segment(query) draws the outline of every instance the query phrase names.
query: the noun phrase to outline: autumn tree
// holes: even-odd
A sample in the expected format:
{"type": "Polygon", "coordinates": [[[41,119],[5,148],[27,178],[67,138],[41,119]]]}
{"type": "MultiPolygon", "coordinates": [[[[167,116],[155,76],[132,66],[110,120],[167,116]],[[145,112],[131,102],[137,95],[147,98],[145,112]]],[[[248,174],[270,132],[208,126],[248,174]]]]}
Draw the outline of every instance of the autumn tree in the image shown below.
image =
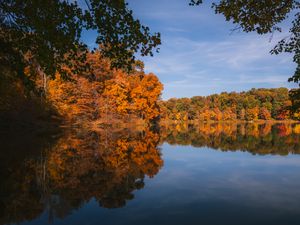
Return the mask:
{"type": "Polygon", "coordinates": [[[259,118],[264,120],[268,120],[271,119],[271,114],[269,110],[267,108],[263,107],[261,109],[260,107],[259,114],[259,118]]]}
{"type": "Polygon", "coordinates": [[[246,117],[245,115],[246,120],[251,120],[249,121],[253,120],[257,120],[258,118],[258,114],[259,112],[258,107],[253,107],[255,108],[247,108],[246,111],[246,117]]]}
{"type": "Polygon", "coordinates": [[[33,123],[30,119],[39,117],[52,122],[51,118],[58,115],[52,110],[52,106],[64,117],[86,120],[95,119],[108,104],[107,100],[96,97],[104,93],[104,81],[110,80],[113,69],[118,69],[127,72],[134,70],[135,56],[152,56],[160,43],[160,34],[151,32],[149,28],[141,23],[138,19],[134,18],[132,11],[124,0],[86,0],[82,2],[62,0],[29,0],[25,1],[19,0],[0,1],[0,109],[4,108],[0,113],[0,120],[11,123],[22,117],[24,122],[33,123]],[[91,49],[82,41],[82,33],[92,29],[96,34],[94,43],[98,45],[97,54],[90,54],[91,49]],[[99,64],[104,62],[103,67],[99,64]]]}
{"type": "Polygon", "coordinates": [[[125,121],[130,117],[141,118],[148,122],[158,117],[160,112],[158,102],[163,86],[154,74],[146,74],[138,68],[134,70],[129,74],[122,69],[110,69],[110,60],[102,55],[100,51],[87,53],[87,62],[90,66],[91,73],[83,73],[79,75],[74,74],[70,75],[71,81],[64,81],[58,72],[55,79],[49,81],[47,93],[47,99],[57,110],[62,116],[66,117],[68,121],[73,121],[73,123],[80,123],[96,121],[107,123],[112,123],[114,119],[125,121]]]}
{"type": "Polygon", "coordinates": [[[294,118],[300,120],[300,89],[292,89],[289,94],[291,98],[292,103],[291,107],[291,111],[294,118]]]}
{"type": "Polygon", "coordinates": [[[255,120],[259,119],[266,120],[272,119],[279,120],[284,120],[292,117],[291,108],[292,103],[289,97],[289,92],[287,88],[279,88],[269,89],[261,88],[259,89],[251,89],[250,91],[237,93],[235,92],[227,93],[225,92],[218,95],[202,96],[195,96],[190,99],[188,98],[171,99],[160,103],[162,111],[162,118],[173,120],[179,120],[184,121],[183,117],[187,114],[188,116],[188,120],[195,120],[206,121],[213,120],[217,121],[236,120],[255,120]]]}
{"type": "Polygon", "coordinates": [[[113,110],[113,109],[117,110],[115,112],[120,114],[123,115],[128,113],[130,109],[129,98],[129,81],[125,78],[126,74],[125,74],[121,71],[117,71],[115,75],[114,79],[108,80],[105,83],[105,89],[103,93],[104,98],[108,99],[108,103],[109,107],[113,110]]]}
{"type": "Polygon", "coordinates": [[[130,90],[130,97],[132,101],[132,110],[138,112],[143,119],[151,120],[158,117],[160,113],[158,102],[159,98],[160,98],[163,87],[158,78],[154,74],[150,73],[145,75],[137,75],[139,76],[134,75],[129,77],[132,86],[132,90],[130,90]]]}

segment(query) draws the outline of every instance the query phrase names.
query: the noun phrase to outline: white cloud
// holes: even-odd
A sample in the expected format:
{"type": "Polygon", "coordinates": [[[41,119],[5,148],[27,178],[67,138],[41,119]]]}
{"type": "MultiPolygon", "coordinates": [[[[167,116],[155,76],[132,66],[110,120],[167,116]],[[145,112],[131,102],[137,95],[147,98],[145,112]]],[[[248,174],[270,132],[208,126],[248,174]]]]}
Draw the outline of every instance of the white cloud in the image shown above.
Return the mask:
{"type": "Polygon", "coordinates": [[[229,36],[220,41],[213,40],[211,41],[194,40],[182,37],[169,37],[165,38],[162,48],[161,53],[150,59],[146,59],[146,71],[152,71],[158,75],[165,84],[164,98],[171,96],[182,97],[186,95],[200,95],[228,90],[240,89],[242,87],[246,89],[253,87],[268,87],[293,86],[286,81],[294,70],[294,66],[287,55],[280,55],[274,56],[269,53],[276,43],[275,41],[269,42],[269,36],[260,36],[254,35],[241,34],[233,36],[229,36]],[[178,91],[174,92],[176,87],[178,91]]]}
{"type": "Polygon", "coordinates": [[[165,86],[163,98],[175,97],[179,97],[217,93],[224,91],[238,91],[245,90],[255,87],[276,87],[283,86],[290,87],[293,85],[286,81],[294,72],[295,66],[292,62],[290,55],[282,55],[274,56],[269,53],[279,40],[287,35],[287,29],[290,25],[291,20],[281,24],[284,31],[282,34],[278,33],[262,36],[252,33],[235,32],[231,34],[230,30],[235,26],[231,23],[225,21],[223,15],[215,15],[213,11],[210,7],[212,0],[204,1],[204,4],[198,7],[189,7],[187,1],[179,0],[155,0],[151,1],[141,0],[128,0],[129,6],[133,8],[134,15],[147,25],[154,31],[160,31],[162,35],[162,40],[161,51],[152,58],[144,58],[146,71],[156,73],[165,86]]]}

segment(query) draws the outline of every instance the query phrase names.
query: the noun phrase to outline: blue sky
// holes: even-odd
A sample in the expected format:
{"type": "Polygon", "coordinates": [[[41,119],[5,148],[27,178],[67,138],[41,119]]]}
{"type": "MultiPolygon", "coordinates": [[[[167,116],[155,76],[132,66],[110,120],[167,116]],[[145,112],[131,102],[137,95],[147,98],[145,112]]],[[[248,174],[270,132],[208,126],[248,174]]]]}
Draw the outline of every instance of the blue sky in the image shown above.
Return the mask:
{"type": "MultiPolygon", "coordinates": [[[[153,32],[160,32],[162,37],[162,44],[160,47],[160,53],[154,55],[154,57],[145,57],[141,58],[145,63],[145,68],[146,72],[152,72],[156,74],[164,85],[163,99],[168,99],[172,97],[189,97],[199,95],[206,95],[228,91],[241,91],[261,87],[271,88],[276,87],[296,87],[296,85],[286,81],[292,75],[295,69],[295,65],[292,61],[292,55],[285,55],[273,56],[268,53],[280,38],[287,36],[289,21],[282,24],[283,29],[283,33],[275,33],[272,38],[270,34],[262,36],[252,33],[235,32],[231,34],[231,29],[235,27],[233,24],[225,21],[223,15],[216,15],[210,7],[211,1],[205,1],[205,4],[195,7],[188,6],[188,0],[128,0],[129,6],[133,11],[136,18],[140,19],[142,23],[150,27],[153,32]]],[[[85,38],[89,42],[95,38],[91,35],[85,38]]]]}

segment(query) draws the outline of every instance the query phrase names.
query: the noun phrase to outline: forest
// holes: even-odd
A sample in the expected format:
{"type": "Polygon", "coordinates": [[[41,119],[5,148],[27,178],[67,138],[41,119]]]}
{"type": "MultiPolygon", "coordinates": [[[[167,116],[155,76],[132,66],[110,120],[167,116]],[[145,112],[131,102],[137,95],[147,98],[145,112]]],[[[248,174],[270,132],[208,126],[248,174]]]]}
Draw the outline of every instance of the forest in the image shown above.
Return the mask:
{"type": "MultiPolygon", "coordinates": [[[[86,1],[83,5],[77,2],[59,1],[25,1],[13,0],[0,3],[0,122],[5,131],[28,127],[34,128],[53,127],[60,125],[85,126],[92,128],[105,124],[110,126],[115,123],[130,122],[145,124],[166,120],[179,121],[275,120],[300,120],[300,88],[290,91],[286,88],[268,89],[253,89],[247,92],[214,94],[206,97],[197,96],[190,98],[171,99],[167,101],[161,101],[163,86],[155,74],[144,72],[143,62],[137,60],[135,56],[150,56],[159,51],[158,47],[161,43],[160,33],[155,32],[135,18],[126,1],[94,0],[86,1]],[[96,48],[92,49],[82,40],[83,33],[90,30],[94,31],[96,48]]],[[[234,23],[240,24],[243,31],[247,32],[254,31],[259,34],[269,33],[275,30],[281,30],[275,25],[281,22],[290,11],[298,7],[297,2],[293,1],[283,7],[280,0],[270,4],[265,3],[254,6],[246,4],[245,9],[240,4],[235,8],[230,2],[211,5],[217,14],[223,14],[227,20],[233,19],[234,23]],[[249,7],[257,7],[258,12],[270,8],[276,12],[273,17],[267,18],[253,19],[249,7]],[[277,12],[278,7],[285,10],[277,12]]],[[[294,54],[293,60],[298,66],[294,75],[288,80],[298,83],[299,77],[298,22],[297,14],[290,31],[291,39],[281,40],[270,53],[275,54],[286,52],[294,54]]],[[[190,1],[190,5],[199,5],[203,1],[190,1]]]]}
{"type": "MultiPolygon", "coordinates": [[[[144,1],[157,6],[153,8],[133,5],[141,1],[124,0],[0,0],[0,173],[2,178],[0,187],[0,224],[118,224],[110,221],[116,218],[123,224],[191,224],[189,220],[199,217],[205,223],[205,216],[221,220],[222,216],[235,218],[248,214],[242,221],[249,219],[249,215],[261,223],[270,218],[273,212],[275,222],[287,221],[293,214],[286,203],[297,202],[295,207],[299,211],[299,183],[297,183],[298,162],[300,153],[300,3],[297,0],[273,1],[221,0],[208,3],[215,14],[220,14],[234,25],[233,31],[253,32],[259,35],[270,35],[280,31],[288,16],[291,23],[288,31],[288,37],[280,40],[270,49],[270,55],[287,54],[291,58],[279,64],[292,70],[292,74],[282,73],[288,81],[297,85],[297,88],[291,89],[268,83],[279,88],[252,88],[257,83],[249,82],[252,86],[243,92],[221,92],[209,88],[206,93],[219,93],[206,96],[163,99],[164,83],[159,78],[166,81],[178,78],[177,71],[182,76],[189,75],[176,66],[192,67],[195,65],[196,72],[203,70],[204,64],[200,59],[196,64],[176,58],[165,72],[169,77],[166,80],[163,74],[155,74],[150,70],[160,71],[161,58],[150,66],[145,66],[142,57],[151,57],[159,53],[162,42],[172,50],[167,57],[175,54],[174,44],[168,38],[162,39],[160,32],[150,29],[144,22],[164,32],[162,37],[175,36],[177,41],[188,36],[201,47],[202,37],[224,41],[217,28],[215,33],[196,26],[204,21],[205,27],[220,24],[203,16],[203,21],[190,17],[190,11],[171,12],[177,1],[164,1],[166,8],[160,6],[163,1],[144,1]],[[164,21],[158,7],[168,14],[168,20],[178,25],[184,20],[193,22],[188,32],[164,21]],[[210,148],[213,153],[242,152],[242,162],[238,153],[231,159],[229,171],[223,153],[221,157],[209,156],[210,148]],[[280,197],[285,201],[271,201],[262,211],[261,199],[256,204],[257,193],[262,193],[273,200],[280,197]],[[189,153],[205,151],[209,154],[197,155],[200,161],[189,160],[196,157],[189,153]],[[272,160],[272,163],[264,165],[263,159],[272,160]],[[296,68],[284,63],[290,60],[296,68]],[[159,20],[144,16],[159,16],[159,20]],[[182,216],[182,220],[177,220],[177,215],[182,216]],[[289,210],[285,218],[284,210],[289,210]],[[105,222],[105,214],[110,216],[105,222]]],[[[203,5],[203,0],[179,0],[191,8],[203,5]]],[[[177,88],[169,96],[184,96],[177,88]]],[[[218,85],[222,86],[224,79],[231,79],[225,72],[218,85]]],[[[255,69],[253,75],[267,76],[255,69]]],[[[192,47],[182,46],[181,54],[192,47]]],[[[208,71],[207,74],[213,78],[218,75],[208,71]]],[[[268,76],[276,78],[277,73],[268,73],[268,76]]],[[[208,82],[203,78],[197,82],[208,82]]],[[[257,58],[258,64],[265,64],[257,58]]],[[[211,65],[216,65],[213,59],[211,65]]]]}
{"type": "Polygon", "coordinates": [[[297,90],[289,90],[286,88],[274,88],[270,89],[262,88],[256,89],[254,88],[250,90],[238,93],[234,92],[209,95],[210,96],[195,96],[191,98],[172,98],[166,101],[160,101],[161,113],[162,120],[181,121],[232,121],[239,120],[243,121],[264,120],[288,120],[292,119],[299,120],[300,116],[299,111],[293,111],[293,107],[295,104],[290,96],[297,92],[297,90]]]}
{"type": "Polygon", "coordinates": [[[69,70],[69,74],[68,80],[64,79],[60,73],[56,73],[52,79],[48,78],[38,71],[33,73],[34,68],[29,66],[25,67],[25,73],[33,87],[30,91],[20,79],[14,78],[12,74],[7,73],[1,84],[0,91],[0,111],[3,124],[7,121],[16,123],[21,120],[36,122],[40,124],[42,120],[52,119],[51,124],[55,120],[57,122],[74,126],[88,126],[91,128],[98,124],[111,124],[120,121],[143,121],[147,123],[156,120],[160,114],[158,103],[163,87],[156,75],[152,74],[146,74],[143,70],[143,62],[137,61],[134,66],[134,69],[129,72],[119,69],[112,69],[109,59],[102,56],[99,51],[87,53],[86,63],[89,65],[89,71],[78,75],[71,72],[72,68],[63,68],[69,70]]]}
{"type": "Polygon", "coordinates": [[[48,78],[42,73],[29,66],[25,67],[24,73],[34,88],[28,89],[22,81],[8,72],[2,81],[0,87],[0,116],[3,125],[15,129],[14,124],[27,126],[28,122],[32,126],[45,126],[45,123],[51,126],[63,125],[70,126],[84,126],[90,129],[97,129],[104,124],[110,126],[123,123],[150,124],[169,121],[181,122],[188,121],[245,121],[268,120],[300,120],[300,115],[297,97],[292,96],[299,93],[298,89],[276,88],[269,89],[261,88],[238,93],[236,92],[216,94],[205,96],[195,96],[191,98],[172,98],[165,101],[161,100],[163,86],[156,75],[152,73],[146,74],[144,70],[144,63],[136,60],[132,70],[116,69],[111,68],[111,60],[101,55],[100,51],[88,52],[85,63],[89,65],[89,70],[78,75],[72,73],[72,68],[65,66],[70,75],[66,80],[58,71],[53,78],[48,78]]]}

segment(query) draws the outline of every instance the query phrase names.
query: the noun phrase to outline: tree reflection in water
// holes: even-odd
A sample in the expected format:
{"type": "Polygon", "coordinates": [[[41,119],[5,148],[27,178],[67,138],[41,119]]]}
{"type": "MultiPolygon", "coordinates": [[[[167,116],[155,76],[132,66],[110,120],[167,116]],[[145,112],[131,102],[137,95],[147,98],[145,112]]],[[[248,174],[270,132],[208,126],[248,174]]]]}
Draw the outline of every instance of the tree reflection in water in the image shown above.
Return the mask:
{"type": "MultiPolygon", "coordinates": [[[[149,130],[145,130],[140,132],[131,132],[127,130],[116,132],[70,132],[64,135],[53,145],[46,150],[42,151],[41,155],[33,155],[12,165],[6,164],[1,170],[6,177],[1,193],[6,193],[1,198],[1,219],[0,224],[13,223],[17,223],[26,220],[31,220],[38,216],[46,210],[48,211],[49,219],[58,218],[63,218],[74,210],[79,208],[93,198],[98,202],[100,206],[107,208],[113,208],[125,206],[126,201],[134,198],[133,191],[144,187],[144,180],[145,176],[152,177],[157,174],[163,164],[160,151],[157,146],[159,142],[159,134],[149,130]]],[[[4,154],[1,159],[5,160],[4,154]]]]}
{"type": "Polygon", "coordinates": [[[196,125],[180,124],[175,124],[168,126],[164,126],[161,130],[162,142],[166,142],[172,145],[191,145],[195,147],[207,147],[222,151],[246,151],[255,154],[263,155],[268,154],[282,155],[293,154],[300,154],[300,124],[282,123],[205,123],[196,125]]]}
{"type": "Polygon", "coordinates": [[[15,134],[12,139],[4,136],[0,137],[2,151],[0,153],[0,174],[2,178],[0,204],[0,224],[17,223],[36,218],[46,211],[50,221],[56,218],[64,218],[75,210],[80,208],[92,199],[98,202],[101,207],[112,208],[125,206],[127,201],[134,198],[133,191],[145,187],[144,180],[146,176],[153,178],[164,165],[158,145],[166,142],[173,145],[191,145],[197,147],[207,147],[223,151],[245,151],[255,154],[278,154],[283,155],[300,153],[300,124],[285,124],[230,123],[204,123],[197,125],[177,124],[161,127],[159,132],[147,129],[142,131],[133,131],[129,129],[117,131],[106,130],[98,131],[69,131],[56,138],[28,137],[22,134],[19,140],[15,134]]]}

